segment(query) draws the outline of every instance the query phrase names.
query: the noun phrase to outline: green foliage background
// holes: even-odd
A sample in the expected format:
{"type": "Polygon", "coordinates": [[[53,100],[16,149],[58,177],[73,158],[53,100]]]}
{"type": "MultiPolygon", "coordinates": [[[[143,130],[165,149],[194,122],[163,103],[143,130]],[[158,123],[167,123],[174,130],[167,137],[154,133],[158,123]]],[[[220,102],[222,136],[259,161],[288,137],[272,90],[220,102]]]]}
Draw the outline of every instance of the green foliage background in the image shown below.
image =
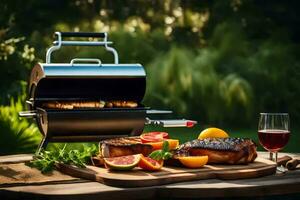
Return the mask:
{"type": "MultiPolygon", "coordinates": [[[[259,112],[289,112],[292,128],[298,130],[300,117],[300,57],[299,40],[300,30],[299,1],[286,1],[232,0],[216,1],[206,0],[196,1],[164,0],[144,1],[138,0],[126,1],[118,0],[114,1],[80,0],[73,1],[61,0],[29,0],[25,2],[20,0],[2,0],[0,6],[0,154],[32,151],[36,146],[39,139],[36,127],[29,120],[20,120],[17,115],[17,111],[25,109],[23,102],[26,98],[26,84],[31,67],[37,62],[44,62],[46,49],[52,44],[54,31],[106,31],[119,53],[121,63],[143,63],[147,72],[147,93],[143,103],[155,108],[173,109],[178,117],[192,118],[198,121],[201,127],[212,126],[233,129],[256,129],[259,112]]],[[[112,56],[100,48],[66,47],[53,55],[53,62],[68,62],[75,57],[94,57],[101,58],[102,62],[112,62],[112,56]]]]}

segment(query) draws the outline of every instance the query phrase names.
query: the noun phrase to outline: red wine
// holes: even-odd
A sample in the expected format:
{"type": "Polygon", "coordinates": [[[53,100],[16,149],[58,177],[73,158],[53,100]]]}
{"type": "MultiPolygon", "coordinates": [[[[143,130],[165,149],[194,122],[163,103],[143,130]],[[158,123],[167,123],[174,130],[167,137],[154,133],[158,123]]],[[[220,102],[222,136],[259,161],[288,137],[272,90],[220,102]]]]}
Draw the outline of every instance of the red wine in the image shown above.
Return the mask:
{"type": "Polygon", "coordinates": [[[276,152],[280,150],[288,143],[290,135],[290,131],[286,130],[281,130],[271,129],[269,130],[259,130],[258,133],[259,140],[261,144],[265,149],[270,151],[272,152],[276,152]]]}

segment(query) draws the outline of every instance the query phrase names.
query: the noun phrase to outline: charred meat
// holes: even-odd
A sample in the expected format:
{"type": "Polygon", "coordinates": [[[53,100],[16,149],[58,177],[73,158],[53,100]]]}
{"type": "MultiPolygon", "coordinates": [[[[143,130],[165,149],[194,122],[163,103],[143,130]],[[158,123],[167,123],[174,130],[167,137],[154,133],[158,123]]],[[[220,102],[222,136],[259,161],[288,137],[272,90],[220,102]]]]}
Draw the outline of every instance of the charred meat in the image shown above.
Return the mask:
{"type": "Polygon", "coordinates": [[[87,108],[102,108],[105,106],[105,102],[103,101],[67,101],[50,101],[42,104],[42,107],[52,109],[70,109],[87,108]]]}
{"type": "Polygon", "coordinates": [[[43,109],[44,108],[55,109],[61,109],[68,110],[84,108],[105,108],[103,107],[112,108],[133,108],[138,107],[138,103],[137,103],[133,101],[50,101],[42,104],[43,109]]]}
{"type": "Polygon", "coordinates": [[[147,156],[153,151],[153,147],[150,145],[141,143],[140,137],[125,137],[121,138],[116,138],[104,140],[99,143],[100,156],[103,157],[107,158],[112,157],[124,156],[136,154],[144,154],[142,155],[147,156]]]}
{"type": "Polygon", "coordinates": [[[251,139],[235,138],[208,138],[203,140],[199,139],[193,140],[180,145],[178,149],[174,153],[174,158],[181,156],[195,156],[208,155],[209,158],[208,163],[229,164],[245,164],[253,162],[257,156],[256,149],[256,145],[251,139]]]}
{"type": "Polygon", "coordinates": [[[138,104],[136,102],[132,101],[108,101],[105,103],[105,107],[111,108],[115,107],[120,108],[134,108],[138,106],[138,104]]]}
{"type": "Polygon", "coordinates": [[[96,156],[91,158],[91,160],[94,166],[103,166],[104,164],[104,158],[108,158],[115,157],[131,155],[138,154],[143,154],[144,156],[148,156],[153,150],[152,146],[148,144],[143,144],[140,139],[140,137],[121,137],[123,138],[119,138],[107,139],[99,142],[99,154],[96,156]]]}

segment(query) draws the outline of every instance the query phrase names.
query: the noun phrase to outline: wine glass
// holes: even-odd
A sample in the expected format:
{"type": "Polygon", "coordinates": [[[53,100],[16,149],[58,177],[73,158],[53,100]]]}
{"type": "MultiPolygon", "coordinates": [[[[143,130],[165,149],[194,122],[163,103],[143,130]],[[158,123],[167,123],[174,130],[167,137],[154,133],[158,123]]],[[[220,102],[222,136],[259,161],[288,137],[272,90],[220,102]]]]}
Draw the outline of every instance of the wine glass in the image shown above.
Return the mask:
{"type": "Polygon", "coordinates": [[[278,154],[278,150],[279,151],[288,143],[290,135],[290,130],[289,117],[288,113],[260,113],[260,115],[258,127],[258,133],[259,141],[263,148],[270,152],[270,161],[271,159],[277,163],[278,154]],[[275,160],[274,160],[273,159],[273,153],[275,153],[275,160]]]}

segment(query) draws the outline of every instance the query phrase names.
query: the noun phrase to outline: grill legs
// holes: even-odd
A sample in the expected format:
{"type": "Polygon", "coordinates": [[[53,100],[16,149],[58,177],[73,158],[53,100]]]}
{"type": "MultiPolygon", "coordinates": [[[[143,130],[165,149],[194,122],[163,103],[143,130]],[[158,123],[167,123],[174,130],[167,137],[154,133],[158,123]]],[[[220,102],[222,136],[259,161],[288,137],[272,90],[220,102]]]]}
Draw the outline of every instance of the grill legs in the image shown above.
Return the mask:
{"type": "Polygon", "coordinates": [[[35,153],[37,156],[41,151],[42,149],[46,149],[47,146],[49,141],[48,140],[46,137],[44,137],[38,147],[35,153]]]}

